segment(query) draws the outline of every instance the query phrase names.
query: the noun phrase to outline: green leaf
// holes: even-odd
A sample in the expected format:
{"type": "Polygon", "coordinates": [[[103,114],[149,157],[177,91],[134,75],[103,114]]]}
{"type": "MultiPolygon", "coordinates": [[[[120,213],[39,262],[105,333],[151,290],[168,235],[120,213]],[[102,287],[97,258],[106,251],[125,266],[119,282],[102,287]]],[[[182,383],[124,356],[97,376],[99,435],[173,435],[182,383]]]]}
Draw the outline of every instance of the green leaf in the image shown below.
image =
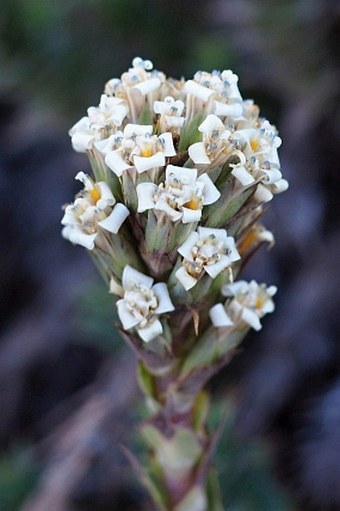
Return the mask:
{"type": "Polygon", "coordinates": [[[194,143],[201,141],[203,135],[198,131],[198,127],[203,121],[205,116],[204,112],[200,112],[195,115],[192,120],[184,125],[181,131],[181,135],[178,150],[181,151],[185,151],[188,147],[194,143]]]}
{"type": "Polygon", "coordinates": [[[212,468],[208,474],[207,481],[207,485],[208,507],[209,511],[224,511],[223,504],[222,504],[220,487],[218,477],[216,470],[212,468]]]}
{"type": "Polygon", "coordinates": [[[232,332],[228,331],[226,336],[223,337],[222,329],[218,329],[211,327],[206,332],[198,341],[187,356],[182,367],[182,373],[187,373],[195,369],[209,366],[215,364],[220,358],[239,344],[242,340],[248,330],[238,331],[232,332]]]}
{"type": "Polygon", "coordinates": [[[153,124],[152,113],[148,105],[145,105],[139,116],[138,120],[138,124],[145,125],[151,125],[153,124]]]}
{"type": "Polygon", "coordinates": [[[142,432],[150,448],[152,448],[158,463],[162,466],[164,472],[173,478],[180,478],[187,474],[196,463],[202,453],[202,449],[192,430],[180,426],[176,430],[175,434],[170,438],[163,436],[158,429],[153,426],[148,424],[143,427],[142,432]]]}
{"type": "Polygon", "coordinates": [[[150,373],[142,361],[139,361],[138,365],[137,366],[137,380],[142,391],[149,397],[155,398],[155,380],[154,376],[150,373]]]}
{"type": "Polygon", "coordinates": [[[210,206],[206,207],[204,213],[204,221],[206,225],[209,225],[209,227],[216,227],[218,228],[228,223],[228,222],[234,215],[238,213],[247,200],[253,192],[253,188],[244,190],[239,193],[228,197],[221,196],[220,200],[210,206]]]}
{"type": "Polygon", "coordinates": [[[205,391],[201,391],[198,395],[196,399],[192,410],[193,422],[193,426],[196,431],[200,431],[204,427],[209,410],[210,405],[209,394],[205,391]]]}

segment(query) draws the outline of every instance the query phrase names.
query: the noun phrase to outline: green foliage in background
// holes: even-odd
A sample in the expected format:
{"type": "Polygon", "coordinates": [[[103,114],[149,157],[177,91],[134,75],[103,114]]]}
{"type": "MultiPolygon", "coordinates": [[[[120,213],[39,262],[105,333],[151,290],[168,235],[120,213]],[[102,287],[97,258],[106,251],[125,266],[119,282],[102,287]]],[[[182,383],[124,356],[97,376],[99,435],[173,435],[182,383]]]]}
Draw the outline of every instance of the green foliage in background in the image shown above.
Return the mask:
{"type": "MultiPolygon", "coordinates": [[[[292,506],[287,495],[273,476],[272,466],[268,447],[264,441],[244,442],[236,439],[232,429],[233,419],[231,414],[227,421],[223,434],[217,448],[216,464],[219,475],[225,509],[229,511],[285,511],[292,510],[292,506]]],[[[221,404],[211,411],[215,416],[215,420],[220,414],[221,404]]]]}
{"type": "Polygon", "coordinates": [[[88,344],[100,351],[110,355],[116,354],[123,344],[115,325],[118,324],[118,318],[112,295],[108,293],[106,286],[101,282],[98,283],[89,285],[87,289],[80,296],[77,302],[75,314],[73,316],[73,325],[74,329],[77,334],[77,340],[83,344],[88,344]]]}
{"type": "Polygon", "coordinates": [[[1,511],[16,511],[34,486],[39,476],[39,471],[30,454],[30,450],[23,446],[17,446],[5,454],[0,455],[0,501],[1,511]]]}
{"type": "Polygon", "coordinates": [[[137,55],[151,59],[157,68],[166,70],[169,76],[179,77],[185,73],[188,77],[199,68],[218,68],[233,67],[232,54],[225,38],[213,35],[204,25],[203,15],[205,2],[201,0],[179,0],[152,2],[148,0],[62,0],[51,1],[39,0],[13,0],[2,4],[0,28],[0,88],[13,92],[25,98],[30,97],[41,103],[59,105],[52,109],[58,112],[62,110],[71,117],[76,117],[87,105],[96,104],[98,97],[97,91],[102,90],[103,83],[113,76],[119,76],[131,63],[132,58],[137,55]]]}

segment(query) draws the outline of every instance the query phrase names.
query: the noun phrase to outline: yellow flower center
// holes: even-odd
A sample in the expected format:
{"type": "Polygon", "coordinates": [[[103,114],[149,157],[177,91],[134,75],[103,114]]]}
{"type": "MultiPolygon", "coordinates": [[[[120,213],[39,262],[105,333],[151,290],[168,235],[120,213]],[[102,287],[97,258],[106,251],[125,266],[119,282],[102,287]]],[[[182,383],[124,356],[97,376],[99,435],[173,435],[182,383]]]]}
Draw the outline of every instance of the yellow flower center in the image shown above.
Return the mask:
{"type": "Polygon", "coordinates": [[[257,139],[254,139],[250,140],[250,145],[253,152],[257,151],[260,145],[259,141],[257,139]]]}
{"type": "Polygon", "coordinates": [[[101,195],[99,190],[95,185],[89,192],[89,194],[91,198],[94,203],[95,205],[101,197],[101,195]]]}
{"type": "Polygon", "coordinates": [[[201,198],[195,197],[194,196],[191,200],[184,205],[187,209],[188,208],[192,210],[195,210],[200,209],[201,205],[201,198]]]}
{"type": "Polygon", "coordinates": [[[256,301],[256,304],[255,305],[257,309],[261,309],[263,307],[264,303],[264,298],[263,296],[259,296],[256,301]]]}
{"type": "Polygon", "coordinates": [[[142,150],[141,155],[141,156],[146,157],[151,157],[153,153],[151,146],[148,146],[142,150]]]}
{"type": "Polygon", "coordinates": [[[252,246],[256,241],[256,234],[257,234],[255,229],[251,229],[247,234],[243,240],[242,240],[238,246],[238,250],[241,255],[245,253],[248,249],[252,247],[252,246]]]}

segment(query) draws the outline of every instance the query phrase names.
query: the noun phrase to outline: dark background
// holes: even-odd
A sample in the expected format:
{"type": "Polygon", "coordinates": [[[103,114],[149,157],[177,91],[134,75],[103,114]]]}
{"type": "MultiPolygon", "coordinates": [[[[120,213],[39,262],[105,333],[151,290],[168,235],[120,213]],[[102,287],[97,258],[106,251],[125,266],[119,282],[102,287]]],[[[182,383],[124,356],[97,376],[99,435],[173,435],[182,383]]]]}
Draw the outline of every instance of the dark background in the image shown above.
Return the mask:
{"type": "Polygon", "coordinates": [[[190,78],[197,69],[231,69],[240,76],[240,89],[244,98],[254,98],[265,117],[278,126],[283,143],[280,153],[284,176],[290,180],[290,191],[276,197],[269,209],[265,224],[275,232],[276,245],[270,253],[262,250],[254,258],[244,276],[279,286],[276,313],[264,320],[264,331],[248,337],[239,356],[211,385],[222,408],[227,405],[231,416],[217,455],[227,511],[337,511],[340,507],[340,394],[339,288],[340,230],[339,226],[340,158],[339,62],[340,2],[333,0],[255,1],[149,0],[6,0],[1,3],[0,26],[0,288],[1,306],[0,362],[0,507],[2,511],[133,511],[150,509],[147,499],[137,483],[119,445],[124,442],[138,452],[137,425],[143,414],[142,400],[135,383],[134,358],[114,331],[114,308],[85,251],[64,241],[60,235],[61,205],[71,200],[77,188],[73,175],[89,166],[84,156],[73,153],[67,131],[85,113],[88,106],[98,104],[104,82],[128,68],[135,55],[150,59],[169,76],[190,78]]]}

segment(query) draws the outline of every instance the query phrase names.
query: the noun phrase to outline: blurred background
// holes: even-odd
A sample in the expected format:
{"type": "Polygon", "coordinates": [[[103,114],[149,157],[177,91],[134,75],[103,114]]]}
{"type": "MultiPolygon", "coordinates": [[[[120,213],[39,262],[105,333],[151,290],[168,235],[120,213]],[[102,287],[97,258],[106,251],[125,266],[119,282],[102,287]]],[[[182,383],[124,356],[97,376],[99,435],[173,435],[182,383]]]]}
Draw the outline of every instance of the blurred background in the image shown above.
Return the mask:
{"type": "Polygon", "coordinates": [[[169,76],[190,78],[196,70],[231,69],[239,75],[242,97],[255,99],[265,117],[278,126],[283,143],[280,153],[284,176],[290,180],[290,190],[275,199],[267,214],[265,225],[276,234],[275,250],[259,251],[243,276],[279,286],[276,314],[265,319],[263,333],[248,336],[238,357],[210,384],[219,405],[211,412],[217,416],[227,406],[229,419],[217,454],[226,511],[335,511],[340,509],[340,306],[338,264],[340,257],[339,193],[340,131],[339,87],[340,2],[336,0],[170,0],[2,0],[0,19],[0,270],[1,322],[0,345],[0,510],[5,511],[145,511],[151,508],[122,451],[121,443],[140,451],[136,431],[143,414],[142,400],[135,381],[133,356],[116,335],[113,304],[84,250],[66,243],[60,236],[61,205],[70,201],[77,190],[74,174],[89,167],[85,156],[73,153],[67,131],[93,105],[97,106],[104,82],[128,69],[134,56],[146,57],[169,76]]]}

